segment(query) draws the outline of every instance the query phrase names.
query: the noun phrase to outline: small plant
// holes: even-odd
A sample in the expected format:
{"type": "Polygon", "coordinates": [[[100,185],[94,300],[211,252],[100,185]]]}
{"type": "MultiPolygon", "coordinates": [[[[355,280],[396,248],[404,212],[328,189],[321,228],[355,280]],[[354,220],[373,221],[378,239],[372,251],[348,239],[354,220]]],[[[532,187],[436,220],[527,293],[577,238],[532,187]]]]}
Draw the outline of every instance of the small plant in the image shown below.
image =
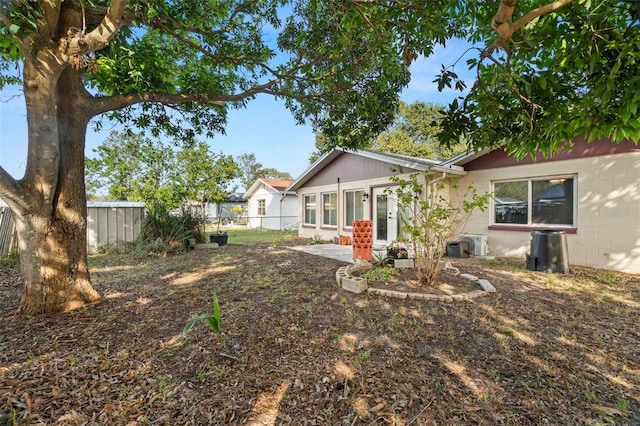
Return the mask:
{"type": "Polygon", "coordinates": [[[311,244],[315,244],[313,245],[320,244],[322,241],[322,239],[320,234],[316,233],[316,235],[315,233],[311,239],[311,244]]]}
{"type": "Polygon", "coordinates": [[[381,268],[374,268],[362,273],[360,276],[365,279],[369,280],[384,281],[389,281],[393,275],[394,275],[398,272],[394,268],[388,267],[383,267],[381,268]]]}
{"type": "Polygon", "coordinates": [[[618,275],[614,272],[610,272],[612,273],[599,273],[596,277],[597,280],[605,284],[612,285],[617,284],[618,280],[618,275]]]}
{"type": "Polygon", "coordinates": [[[441,260],[446,253],[446,242],[453,240],[455,235],[462,229],[475,209],[485,210],[488,206],[491,198],[491,194],[478,194],[474,186],[469,186],[463,195],[458,193],[459,185],[451,178],[452,184],[447,186],[438,179],[434,179],[426,174],[412,173],[405,179],[401,174],[401,170],[396,170],[396,174],[391,177],[392,182],[397,183],[396,189],[387,191],[396,195],[400,212],[399,217],[401,224],[401,236],[405,241],[415,262],[419,285],[436,285],[437,277],[443,266],[441,260]]]}
{"type": "Polygon", "coordinates": [[[212,308],[212,312],[209,314],[202,314],[191,320],[186,324],[182,332],[182,336],[186,338],[186,335],[191,329],[197,323],[204,320],[209,325],[213,332],[217,334],[221,341],[223,338],[221,331],[221,322],[219,304],[217,296],[215,292],[213,293],[212,308]]]}
{"type": "Polygon", "coordinates": [[[391,257],[385,254],[381,253],[374,253],[373,255],[373,259],[371,262],[375,267],[379,267],[381,268],[387,266],[392,259],[391,257]]]}
{"type": "Polygon", "coordinates": [[[594,391],[590,390],[585,390],[583,393],[584,398],[589,402],[591,403],[594,402],[596,396],[594,391]]]}
{"type": "Polygon", "coordinates": [[[0,261],[0,265],[10,267],[19,265],[20,251],[18,247],[14,247],[4,255],[0,261]]]}
{"type": "Polygon", "coordinates": [[[629,404],[628,400],[624,399],[619,399],[617,403],[617,406],[620,411],[625,414],[627,414],[629,411],[629,404]]]}

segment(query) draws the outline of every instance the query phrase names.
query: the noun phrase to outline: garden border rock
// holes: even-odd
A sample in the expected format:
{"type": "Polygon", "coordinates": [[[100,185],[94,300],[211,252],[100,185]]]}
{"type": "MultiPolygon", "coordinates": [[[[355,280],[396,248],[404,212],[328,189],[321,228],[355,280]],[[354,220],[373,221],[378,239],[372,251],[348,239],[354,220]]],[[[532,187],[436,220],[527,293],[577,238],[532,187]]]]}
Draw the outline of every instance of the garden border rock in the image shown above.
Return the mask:
{"type": "MultiPolygon", "coordinates": [[[[468,274],[461,274],[460,277],[477,283],[480,287],[480,289],[469,292],[451,295],[442,295],[401,291],[368,287],[368,281],[364,278],[354,275],[374,268],[373,264],[366,262],[357,262],[356,264],[343,266],[336,271],[336,281],[339,287],[354,293],[361,293],[366,291],[370,294],[377,294],[382,296],[402,299],[423,300],[449,302],[471,300],[481,296],[496,292],[495,288],[487,279],[481,279],[476,276],[468,274]]],[[[444,269],[451,269],[458,271],[446,261],[444,269]]]]}

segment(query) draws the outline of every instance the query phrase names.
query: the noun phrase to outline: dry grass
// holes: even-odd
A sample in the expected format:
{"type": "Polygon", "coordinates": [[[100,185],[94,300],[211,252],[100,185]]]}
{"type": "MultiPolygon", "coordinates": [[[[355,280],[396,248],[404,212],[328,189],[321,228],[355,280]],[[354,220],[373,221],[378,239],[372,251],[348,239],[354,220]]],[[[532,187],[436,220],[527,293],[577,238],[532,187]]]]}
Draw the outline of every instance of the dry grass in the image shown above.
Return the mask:
{"type": "Polygon", "coordinates": [[[567,425],[636,424],[640,415],[640,331],[640,277],[577,267],[567,277],[525,271],[523,262],[501,259],[490,262],[462,259],[455,266],[491,281],[498,293],[469,302],[450,304],[396,300],[348,293],[336,287],[334,273],[343,263],[281,248],[261,245],[229,246],[214,250],[199,250],[162,259],[137,259],[124,255],[93,258],[93,280],[105,300],[70,313],[28,319],[14,315],[19,289],[17,269],[5,267],[0,273],[1,304],[0,347],[0,424],[160,424],[425,425],[462,424],[567,425]],[[214,289],[220,299],[224,344],[201,323],[183,339],[180,332],[190,318],[209,309],[214,289]]]}

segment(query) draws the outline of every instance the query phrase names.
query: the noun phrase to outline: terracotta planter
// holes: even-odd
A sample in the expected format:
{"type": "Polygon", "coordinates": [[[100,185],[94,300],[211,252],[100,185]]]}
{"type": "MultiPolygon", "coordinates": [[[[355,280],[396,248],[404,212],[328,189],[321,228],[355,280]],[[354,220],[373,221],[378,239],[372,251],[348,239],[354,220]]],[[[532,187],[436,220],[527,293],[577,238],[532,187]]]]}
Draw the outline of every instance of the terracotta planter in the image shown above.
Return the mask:
{"type": "Polygon", "coordinates": [[[372,220],[359,220],[357,221],[353,221],[352,228],[352,232],[353,236],[352,240],[353,254],[353,260],[361,259],[367,261],[371,261],[373,257],[372,252],[372,220]]]}

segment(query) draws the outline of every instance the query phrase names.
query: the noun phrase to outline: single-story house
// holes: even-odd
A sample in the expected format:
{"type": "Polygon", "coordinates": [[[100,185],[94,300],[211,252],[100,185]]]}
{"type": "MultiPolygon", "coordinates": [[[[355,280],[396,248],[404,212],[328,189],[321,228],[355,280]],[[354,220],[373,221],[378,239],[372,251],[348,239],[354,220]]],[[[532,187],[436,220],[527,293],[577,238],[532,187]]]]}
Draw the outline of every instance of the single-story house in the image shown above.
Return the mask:
{"type": "Polygon", "coordinates": [[[254,228],[280,230],[295,229],[299,220],[298,215],[298,201],[296,193],[287,190],[287,187],[292,184],[292,180],[273,179],[265,178],[258,178],[250,187],[245,194],[248,204],[249,227],[254,228]]]}
{"type": "Polygon", "coordinates": [[[209,223],[217,223],[219,218],[223,223],[246,224],[247,216],[247,201],[242,194],[234,193],[229,195],[228,199],[220,203],[216,203],[207,201],[204,206],[204,215],[209,223]]]}
{"type": "Polygon", "coordinates": [[[549,158],[527,158],[516,160],[501,149],[464,154],[447,161],[439,162],[365,150],[357,151],[334,150],[321,157],[288,188],[299,195],[300,235],[307,237],[318,235],[325,239],[351,234],[351,222],[355,219],[372,219],[374,245],[389,245],[398,235],[397,203],[386,189],[394,186],[389,177],[399,165],[404,173],[424,172],[427,180],[440,179],[448,183],[454,177],[462,188],[472,185],[481,193],[490,192],[495,196],[488,210],[474,212],[461,234],[481,237],[491,255],[525,258],[530,249],[531,233],[537,230],[561,230],[566,234],[569,263],[634,273],[640,273],[640,147],[629,140],[616,145],[606,140],[597,140],[589,143],[583,138],[577,138],[574,150],[567,150],[549,158]]]}
{"type": "Polygon", "coordinates": [[[352,235],[352,225],[354,220],[372,220],[373,238],[373,246],[387,246],[397,239],[400,227],[398,216],[398,204],[394,195],[388,191],[396,185],[390,178],[394,170],[401,168],[404,174],[419,172],[429,173],[436,178],[443,172],[458,174],[463,173],[459,167],[453,166],[446,170],[442,169],[437,161],[366,150],[348,151],[338,148],[321,157],[288,187],[289,191],[294,191],[298,194],[300,222],[299,227],[299,235],[305,237],[318,236],[325,240],[332,240],[339,235],[352,235]]]}

